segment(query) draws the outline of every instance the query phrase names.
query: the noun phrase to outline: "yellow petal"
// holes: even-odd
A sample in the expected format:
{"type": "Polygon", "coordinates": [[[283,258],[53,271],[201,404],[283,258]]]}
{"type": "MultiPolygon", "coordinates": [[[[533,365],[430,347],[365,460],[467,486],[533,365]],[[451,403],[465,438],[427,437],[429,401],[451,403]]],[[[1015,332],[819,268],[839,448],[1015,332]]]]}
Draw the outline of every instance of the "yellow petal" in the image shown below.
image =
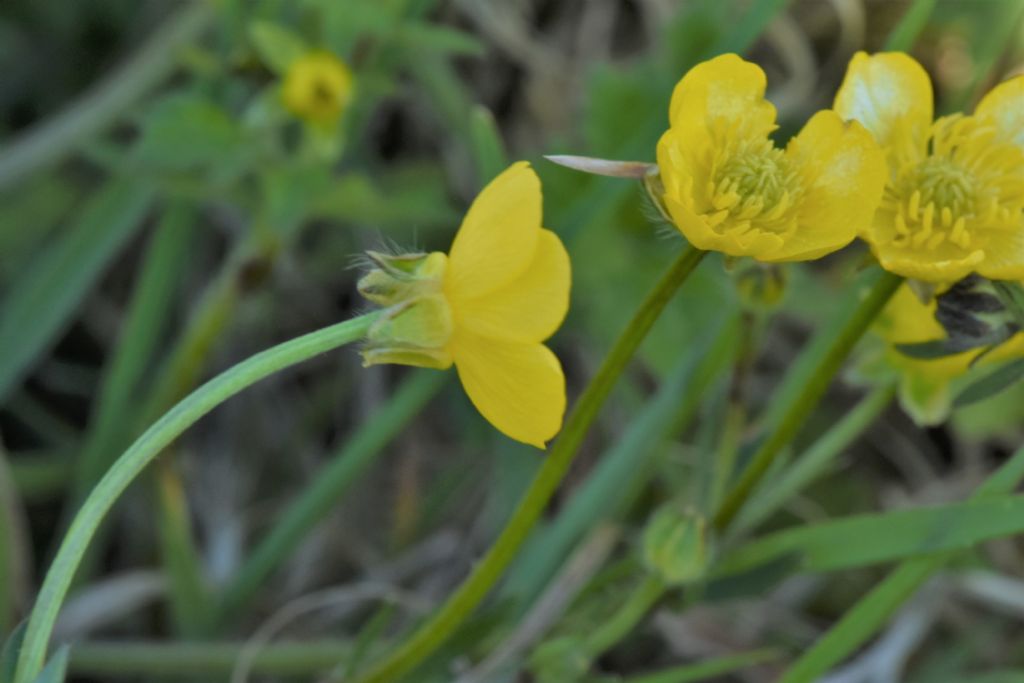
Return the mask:
{"type": "Polygon", "coordinates": [[[987,278],[999,280],[1024,280],[1024,218],[1023,216],[1016,230],[992,230],[987,232],[988,242],[984,248],[985,256],[984,260],[977,268],[977,272],[987,278]]]}
{"type": "Polygon", "coordinates": [[[456,324],[483,336],[524,343],[539,342],[551,336],[563,321],[568,309],[571,278],[570,259],[561,241],[556,234],[548,230],[541,230],[535,253],[525,272],[505,286],[481,297],[465,298],[460,292],[450,297],[456,319],[456,324]]]}
{"type": "Polygon", "coordinates": [[[803,129],[789,144],[786,153],[800,174],[804,193],[800,200],[796,230],[779,249],[758,258],[771,262],[815,259],[841,248],[852,242],[860,229],[869,224],[880,202],[888,174],[885,158],[871,134],[857,122],[844,123],[834,111],[820,111],[812,117],[803,129]]]}
{"type": "Polygon", "coordinates": [[[763,137],[775,128],[775,107],[765,100],[766,78],[760,67],[733,54],[725,54],[701,63],[690,70],[678,83],[673,92],[670,107],[670,124],[684,140],[691,140],[708,130],[726,132],[733,136],[752,136],[763,137]]]}
{"type": "Polygon", "coordinates": [[[1024,76],[1018,76],[999,84],[986,95],[977,106],[975,116],[981,118],[988,118],[994,122],[1001,138],[1011,141],[1018,146],[1024,148],[1024,76]]]}
{"type": "Polygon", "coordinates": [[[541,186],[539,179],[527,162],[518,162],[506,170],[487,185],[475,199],[464,219],[450,251],[446,282],[449,289],[480,295],[493,291],[509,283],[525,271],[533,256],[541,228],[542,206],[541,186]]]}
{"type": "Polygon", "coordinates": [[[933,116],[933,95],[930,80],[926,72],[914,59],[903,53],[881,53],[870,56],[859,51],[851,60],[844,80],[835,98],[834,109],[843,119],[854,119],[860,122],[873,134],[880,145],[888,151],[911,151],[918,155],[923,155],[933,116]]]}
{"type": "Polygon", "coordinates": [[[495,427],[510,438],[541,448],[560,430],[566,405],[565,380],[558,358],[543,344],[522,344],[495,340],[479,336],[467,331],[458,331],[453,347],[453,354],[460,379],[467,394],[479,412],[495,427]]]}

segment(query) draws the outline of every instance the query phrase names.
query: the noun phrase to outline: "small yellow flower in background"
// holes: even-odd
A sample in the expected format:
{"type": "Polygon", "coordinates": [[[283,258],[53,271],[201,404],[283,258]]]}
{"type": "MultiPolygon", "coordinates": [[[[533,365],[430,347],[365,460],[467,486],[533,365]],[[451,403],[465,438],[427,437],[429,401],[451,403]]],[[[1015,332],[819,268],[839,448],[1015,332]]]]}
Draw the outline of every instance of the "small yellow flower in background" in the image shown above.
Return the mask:
{"type": "Polygon", "coordinates": [[[288,66],[282,87],[282,97],[285,107],[295,115],[315,125],[326,127],[333,126],[339,119],[350,102],[353,88],[353,76],[347,65],[330,52],[318,51],[308,53],[296,59],[288,66]]]}
{"type": "Polygon", "coordinates": [[[447,256],[440,252],[394,256],[370,253],[377,266],[358,283],[363,296],[388,309],[369,331],[364,364],[395,363],[445,369],[454,363],[466,392],[481,414],[507,436],[540,448],[560,430],[566,405],[565,378],[557,357],[542,343],[558,329],[568,310],[571,274],[569,257],[559,237],[542,227],[542,197],[539,179],[527,162],[516,163],[493,180],[472,203],[447,256]]]}
{"type": "MultiPolygon", "coordinates": [[[[942,422],[948,417],[952,404],[952,383],[969,370],[972,361],[981,353],[982,349],[976,349],[953,355],[927,360],[913,358],[896,349],[897,345],[916,344],[947,339],[947,332],[935,318],[937,303],[934,298],[927,304],[923,304],[908,284],[904,284],[897,292],[877,321],[874,330],[888,345],[885,354],[885,364],[896,370],[899,376],[899,396],[902,407],[920,425],[932,425],[942,422]]],[[[1018,333],[982,357],[978,365],[995,363],[1024,355],[1024,333],[1018,333]]]]}
{"type": "Polygon", "coordinates": [[[889,180],[880,209],[871,223],[865,223],[862,234],[885,269],[898,274],[928,282],[954,282],[973,272],[994,280],[1019,280],[1024,278],[1024,75],[996,86],[979,104],[973,116],[957,114],[933,120],[933,93],[928,75],[916,61],[903,53],[883,53],[870,56],[858,52],[851,61],[843,83],[835,99],[835,111],[845,118],[857,120],[870,130],[888,154],[889,180]]]}
{"type": "Polygon", "coordinates": [[[775,108],[764,98],[766,79],[763,70],[731,53],[710,60],[691,69],[675,87],[670,106],[670,127],[657,144],[657,160],[664,191],[662,200],[673,223],[695,247],[771,262],[815,259],[848,245],[876,209],[887,176],[884,157],[869,133],[857,123],[846,124],[832,111],[817,112],[784,150],[775,147],[768,135],[775,129],[775,108]]]}

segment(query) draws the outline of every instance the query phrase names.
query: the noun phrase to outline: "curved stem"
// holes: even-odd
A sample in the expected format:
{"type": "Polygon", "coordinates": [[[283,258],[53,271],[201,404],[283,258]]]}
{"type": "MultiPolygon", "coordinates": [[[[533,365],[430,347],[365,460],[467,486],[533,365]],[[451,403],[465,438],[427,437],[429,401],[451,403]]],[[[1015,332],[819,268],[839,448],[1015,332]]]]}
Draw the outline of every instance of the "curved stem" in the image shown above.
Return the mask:
{"type": "Polygon", "coordinates": [[[688,246],[676,259],[644,301],[573,408],[562,431],[501,534],[470,575],[432,618],[420,627],[409,640],[365,675],[358,679],[362,683],[390,683],[411,670],[438,649],[456,629],[465,621],[498,581],[535,524],[564,477],[586,433],[630,359],[676,291],[700,262],[706,252],[688,246]]]}
{"type": "Polygon", "coordinates": [[[784,406],[781,419],[774,431],[755,452],[736,485],[728,495],[715,516],[713,523],[716,530],[721,531],[728,526],[783,448],[792,441],[826,390],[854,346],[878,315],[903,281],[902,277],[884,271],[876,281],[870,292],[845,322],[799,392],[795,393],[789,405],[784,406]]]}
{"type": "Polygon", "coordinates": [[[36,678],[43,666],[47,646],[58,612],[81,560],[100,523],[119,496],[152,459],[196,421],[229,398],[258,381],[278,371],[361,338],[377,316],[375,312],[310,333],[266,350],[229,369],[206,383],[181,401],[147,430],[113,465],[85,501],[72,523],[46,577],[30,617],[18,663],[15,683],[28,683],[36,678]]]}
{"type": "Polygon", "coordinates": [[[587,654],[593,660],[614,646],[634,629],[660,598],[670,589],[659,577],[649,575],[631,592],[626,601],[616,613],[598,627],[586,640],[584,646],[587,654]]]}

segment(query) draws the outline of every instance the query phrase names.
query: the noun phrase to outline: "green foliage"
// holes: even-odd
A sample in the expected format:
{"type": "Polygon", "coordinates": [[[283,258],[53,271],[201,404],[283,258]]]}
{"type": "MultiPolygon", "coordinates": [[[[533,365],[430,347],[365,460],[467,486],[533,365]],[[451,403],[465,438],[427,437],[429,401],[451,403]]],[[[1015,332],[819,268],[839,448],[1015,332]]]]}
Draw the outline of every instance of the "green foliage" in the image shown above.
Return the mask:
{"type": "MultiPolygon", "coordinates": [[[[779,144],[830,99],[851,50],[912,50],[934,79],[937,112],[965,111],[1024,58],[1021,3],[936,0],[868,4],[866,19],[777,0],[699,0],[681,3],[521,3],[420,0],[218,0],[152,12],[119,0],[66,5],[9,0],[0,23],[0,435],[7,478],[30,515],[30,544],[45,568],[62,538],[67,540],[55,565],[67,580],[82,559],[75,585],[47,583],[22,683],[48,683],[75,676],[225,680],[245,661],[254,675],[336,680],[409,669],[409,681],[483,680],[480,670],[553,682],[685,683],[767,665],[787,683],[817,680],[869,643],[926,581],[956,559],[1015,581],[1012,568],[984,544],[1024,535],[1019,454],[978,489],[976,481],[1024,437],[1024,359],[979,367],[951,382],[900,374],[877,338],[850,350],[886,297],[869,253],[856,247],[822,261],[763,268],[690,252],[686,283],[654,322],[632,314],[685,246],[637,182],[581,174],[541,161],[543,154],[573,154],[644,163],[653,161],[675,83],[692,65],[717,54],[734,51],[763,65],[780,120],[779,144]],[[445,373],[359,367],[355,352],[331,351],[218,408],[168,450],[169,439],[255,378],[337,342],[290,340],[361,314],[359,253],[446,249],[471,200],[487,182],[518,158],[532,160],[544,186],[544,225],[562,236],[573,262],[572,314],[551,342],[569,377],[569,403],[584,406],[561,445],[542,455],[496,436],[445,373]],[[117,616],[110,633],[133,635],[115,646],[76,636],[74,648],[47,653],[44,633],[64,595],[134,569],[158,571],[168,582],[156,605],[117,616]],[[352,104],[335,123],[315,126],[285,108],[281,84],[296,60],[313,51],[329,51],[347,64],[355,78],[352,104]],[[670,642],[695,616],[730,637],[684,657],[670,642]],[[918,420],[955,410],[951,421],[926,432],[898,413],[897,395],[918,420]],[[818,574],[798,601],[776,588],[789,576],[818,574]],[[260,646],[240,645],[266,625],[285,624],[260,646]],[[781,609],[794,618],[756,628],[764,609],[781,609]],[[860,387],[836,386],[832,375],[850,365],[860,387]],[[159,470],[115,499],[150,459],[159,470]],[[131,472],[110,467],[130,444],[131,472]],[[66,533],[81,504],[96,489],[82,521],[66,533]],[[598,554],[587,542],[601,533],[613,539],[598,554]],[[611,348],[614,372],[598,371],[611,348]]],[[[906,654],[905,680],[1018,680],[1014,662],[991,655],[1019,645],[1011,627],[977,606],[906,654]]],[[[949,338],[899,348],[922,362],[974,349],[979,359],[1024,327],[1024,288],[1018,283],[975,280],[957,285],[978,310],[952,309],[954,296],[938,288],[949,338]]],[[[7,628],[34,604],[10,576],[5,509],[0,627],[7,628]]],[[[9,633],[0,657],[0,683],[12,683],[25,625],[9,633]]]]}

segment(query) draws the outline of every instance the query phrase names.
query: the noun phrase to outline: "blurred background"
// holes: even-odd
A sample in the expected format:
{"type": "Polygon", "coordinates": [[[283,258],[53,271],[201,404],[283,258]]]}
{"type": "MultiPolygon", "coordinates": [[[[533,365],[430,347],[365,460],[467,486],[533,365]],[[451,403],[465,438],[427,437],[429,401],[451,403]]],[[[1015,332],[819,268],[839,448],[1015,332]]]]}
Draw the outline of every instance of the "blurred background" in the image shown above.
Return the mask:
{"type": "MultiPolygon", "coordinates": [[[[681,243],[633,182],[580,175],[542,160],[553,152],[653,162],[672,87],[691,65],[721,52],[738,52],[765,68],[783,143],[817,109],[828,107],[854,51],[880,51],[912,3],[876,0],[220,0],[208,2],[5,0],[0,9],[0,620],[0,635],[22,620],[74,510],[112,461],[154,420],[205,379],[264,348],[367,310],[355,289],[360,252],[377,248],[446,250],[471,199],[512,160],[530,159],[545,184],[545,223],[564,239],[574,262],[572,311],[551,344],[566,368],[572,400],[681,243]]],[[[503,438],[476,413],[451,374],[391,366],[364,369],[350,347],[270,378],[218,409],[175,443],[118,503],[94,544],[59,623],[57,639],[73,642],[72,680],[317,680],[341,677],[357,658],[384,648],[451,592],[499,531],[544,454],[503,438]]],[[[846,284],[863,265],[867,250],[857,244],[819,263],[771,271],[710,257],[672,303],[613,396],[546,518],[494,598],[416,680],[572,680],[531,654],[540,642],[592,627],[620,603],[636,573],[636,545],[650,510],[669,497],[701,498],[703,453],[715,450],[739,395],[753,436],[786,371],[818,325],[841,309],[846,284]]],[[[891,399],[893,374],[855,372],[856,361],[803,431],[797,451],[847,415],[858,415],[830,468],[757,521],[767,529],[834,516],[962,498],[1022,440],[1024,392],[1018,387],[930,427],[917,426],[891,399]]],[[[973,680],[967,673],[1019,666],[1024,650],[1024,546],[1006,539],[968,558],[974,580],[938,582],[834,680],[973,680]]],[[[670,602],[591,668],[596,681],[763,647],[799,652],[879,578],[878,569],[788,576],[724,595],[670,602]]],[[[1024,67],[1024,3],[1014,0],[913,2],[922,22],[912,52],[932,75],[939,113],[968,111],[993,84],[1024,67]]],[[[713,680],[772,681],[782,665],[774,659],[713,680]]]]}

